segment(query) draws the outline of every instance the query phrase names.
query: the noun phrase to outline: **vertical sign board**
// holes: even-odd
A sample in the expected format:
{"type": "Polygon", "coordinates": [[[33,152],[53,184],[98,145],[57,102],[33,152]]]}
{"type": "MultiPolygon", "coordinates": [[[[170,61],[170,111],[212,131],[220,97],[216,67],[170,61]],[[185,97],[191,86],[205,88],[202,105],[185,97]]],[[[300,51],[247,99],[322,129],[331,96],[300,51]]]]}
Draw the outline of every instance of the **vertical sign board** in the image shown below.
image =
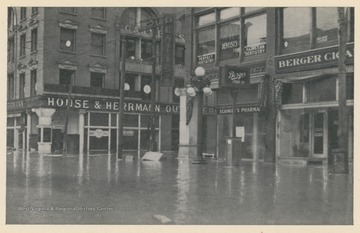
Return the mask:
{"type": "Polygon", "coordinates": [[[175,54],[175,14],[163,14],[162,34],[161,37],[161,71],[160,86],[171,87],[174,85],[174,76],[175,54]]]}
{"type": "Polygon", "coordinates": [[[250,70],[247,68],[234,67],[228,66],[224,66],[226,67],[222,68],[220,81],[220,85],[221,87],[234,88],[244,86],[246,86],[250,84],[250,70]]]}

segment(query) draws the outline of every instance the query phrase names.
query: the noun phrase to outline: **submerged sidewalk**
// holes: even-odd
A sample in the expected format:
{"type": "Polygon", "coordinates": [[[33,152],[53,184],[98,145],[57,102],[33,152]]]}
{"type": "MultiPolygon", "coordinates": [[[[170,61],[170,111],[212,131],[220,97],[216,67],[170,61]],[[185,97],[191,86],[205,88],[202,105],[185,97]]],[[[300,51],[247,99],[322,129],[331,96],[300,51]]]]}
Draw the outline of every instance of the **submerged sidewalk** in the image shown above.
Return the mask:
{"type": "Polygon", "coordinates": [[[63,156],[31,154],[12,152],[7,154],[7,185],[6,224],[160,224],[163,218],[171,224],[209,224],[214,225],[233,224],[240,225],[291,224],[321,225],[334,224],[353,224],[353,175],[329,175],[325,165],[316,165],[296,166],[283,164],[243,162],[239,167],[226,167],[224,162],[207,159],[207,164],[192,164],[187,160],[168,159],[160,162],[116,160],[114,156],[102,155],[80,155],[63,156]]]}

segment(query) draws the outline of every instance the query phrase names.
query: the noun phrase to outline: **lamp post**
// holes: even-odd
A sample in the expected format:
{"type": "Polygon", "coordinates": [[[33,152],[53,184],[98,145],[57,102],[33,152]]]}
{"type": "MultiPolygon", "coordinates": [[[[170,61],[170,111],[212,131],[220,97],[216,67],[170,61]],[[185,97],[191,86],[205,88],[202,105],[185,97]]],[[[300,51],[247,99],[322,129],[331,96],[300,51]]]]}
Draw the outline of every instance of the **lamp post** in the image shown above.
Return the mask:
{"type": "Polygon", "coordinates": [[[204,158],[203,157],[203,137],[202,133],[203,123],[203,95],[208,96],[212,94],[212,89],[208,86],[210,85],[210,81],[206,78],[204,78],[205,73],[205,69],[202,67],[197,67],[194,72],[195,76],[191,80],[190,84],[187,88],[187,92],[189,96],[193,97],[197,95],[197,140],[196,159],[193,160],[192,163],[197,164],[204,164],[205,162],[204,158]]]}

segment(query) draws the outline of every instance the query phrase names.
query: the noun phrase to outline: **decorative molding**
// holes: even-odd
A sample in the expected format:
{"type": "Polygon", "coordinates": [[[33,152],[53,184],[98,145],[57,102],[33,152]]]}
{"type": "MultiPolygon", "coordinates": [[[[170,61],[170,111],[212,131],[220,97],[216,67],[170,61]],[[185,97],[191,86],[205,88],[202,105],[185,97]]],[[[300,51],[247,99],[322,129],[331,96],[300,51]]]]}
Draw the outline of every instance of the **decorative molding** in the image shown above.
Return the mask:
{"type": "Polygon", "coordinates": [[[37,69],[37,67],[38,61],[36,59],[32,58],[31,58],[28,63],[27,63],[31,70],[37,69]]]}
{"type": "Polygon", "coordinates": [[[97,63],[93,65],[89,65],[89,71],[91,72],[106,73],[108,68],[108,67],[102,64],[98,63],[97,63]]]}
{"type": "Polygon", "coordinates": [[[95,25],[97,26],[88,26],[90,27],[90,31],[95,33],[106,34],[107,34],[107,32],[108,28],[106,28],[100,25],[95,25]]]}
{"type": "Polygon", "coordinates": [[[17,27],[18,32],[22,32],[26,30],[27,28],[28,27],[21,24],[17,27]]]}
{"type": "Polygon", "coordinates": [[[35,28],[38,26],[39,22],[39,20],[32,18],[31,18],[28,24],[29,24],[30,27],[35,28]]]}
{"type": "Polygon", "coordinates": [[[19,62],[17,66],[17,69],[20,70],[25,70],[26,69],[26,65],[22,64],[24,63],[19,62]]]}
{"type": "Polygon", "coordinates": [[[77,68],[78,64],[70,61],[68,60],[64,61],[58,62],[58,68],[61,69],[73,70],[77,70],[77,68]]]}
{"type": "Polygon", "coordinates": [[[59,21],[59,26],[63,28],[71,29],[76,30],[78,29],[78,22],[74,21],[76,20],[69,19],[67,19],[63,21],[59,21]]]}

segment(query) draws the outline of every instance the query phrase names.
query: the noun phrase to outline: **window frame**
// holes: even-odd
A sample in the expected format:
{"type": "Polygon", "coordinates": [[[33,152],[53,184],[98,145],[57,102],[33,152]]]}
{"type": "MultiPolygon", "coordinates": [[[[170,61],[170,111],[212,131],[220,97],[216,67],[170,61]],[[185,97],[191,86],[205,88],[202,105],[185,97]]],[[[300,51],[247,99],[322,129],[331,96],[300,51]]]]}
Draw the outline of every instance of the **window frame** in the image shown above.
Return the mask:
{"type": "Polygon", "coordinates": [[[36,95],[36,91],[37,75],[37,69],[34,69],[30,71],[30,96],[34,96],[36,95]]]}
{"type": "Polygon", "coordinates": [[[20,7],[20,21],[22,21],[26,20],[27,15],[26,17],[27,10],[26,7],[20,7]]]}
{"type": "Polygon", "coordinates": [[[22,57],[26,55],[26,33],[24,33],[20,35],[20,46],[19,53],[19,57],[22,57]]]}
{"type": "Polygon", "coordinates": [[[60,67],[59,72],[59,85],[65,86],[67,87],[71,85],[69,84],[74,85],[74,83],[76,72],[75,70],[67,69],[61,69],[60,67]],[[62,78],[66,76],[62,76],[61,73],[62,71],[66,72],[70,72],[68,73],[72,72],[72,73],[70,76],[69,82],[67,83],[62,82],[62,80],[65,80],[62,78]],[[71,76],[72,75],[74,75],[74,78],[71,78],[71,76]],[[71,82],[72,80],[72,84],[71,82]]]}
{"type": "MultiPolygon", "coordinates": [[[[318,46],[317,39],[317,30],[316,32],[317,26],[316,24],[317,20],[317,8],[323,8],[321,7],[309,7],[311,11],[310,22],[310,30],[309,35],[310,37],[308,47],[306,50],[296,49],[298,47],[294,47],[294,51],[286,52],[286,49],[284,52],[284,9],[292,7],[283,7],[277,9],[276,13],[277,25],[277,39],[278,37],[276,52],[277,55],[281,55],[294,53],[316,49],[321,49],[326,47],[339,45],[335,42],[334,45],[322,46],[318,46]]],[[[347,39],[347,43],[354,42],[354,22],[352,21],[353,17],[353,7],[347,7],[344,9],[349,11],[347,28],[348,30],[347,39]]]]}
{"type": "Polygon", "coordinates": [[[105,20],[107,19],[106,11],[106,7],[92,7],[91,10],[91,18],[105,20]],[[100,8],[102,8],[102,12],[101,17],[97,17],[99,16],[93,13],[97,11],[94,10],[100,10],[100,8]]]}
{"type": "Polygon", "coordinates": [[[63,27],[60,27],[60,48],[59,48],[61,52],[65,52],[76,53],[76,35],[77,31],[76,29],[72,29],[63,27]],[[70,32],[70,30],[73,34],[72,37],[73,35],[72,41],[69,41],[73,44],[69,47],[72,47],[72,50],[68,49],[66,49],[66,45],[65,44],[67,40],[64,41],[63,38],[63,31],[67,31],[70,32]],[[64,45],[62,45],[63,43],[64,42],[64,45]]]}
{"type": "Polygon", "coordinates": [[[15,59],[15,38],[14,36],[9,38],[8,39],[8,51],[7,62],[10,63],[14,63],[15,59]]]}
{"type": "MultiPolygon", "coordinates": [[[[240,21],[239,46],[239,57],[231,58],[240,60],[240,62],[244,61],[248,57],[259,56],[263,55],[263,56],[267,53],[266,48],[264,53],[253,55],[245,56],[244,51],[245,49],[243,40],[244,36],[244,22],[246,18],[255,17],[261,15],[265,15],[267,21],[268,17],[267,12],[267,7],[262,7],[245,13],[245,7],[224,7],[222,8],[213,8],[202,11],[195,14],[195,19],[193,25],[195,29],[194,40],[194,47],[195,53],[194,53],[196,64],[198,66],[198,37],[199,31],[208,29],[214,27],[215,31],[215,61],[203,64],[200,64],[206,66],[217,65],[221,62],[230,59],[221,59],[220,56],[221,49],[220,36],[220,28],[227,25],[229,23],[237,21],[240,21]],[[198,26],[198,21],[199,17],[215,12],[215,22],[209,23],[202,25],[198,26]],[[239,8],[239,15],[233,15],[227,18],[223,19],[220,18],[221,12],[223,10],[229,9],[230,8],[239,8]]],[[[267,22],[265,27],[266,35],[267,33],[267,22]]],[[[265,41],[265,46],[267,44],[265,41]]]]}
{"type": "Polygon", "coordinates": [[[31,30],[31,52],[35,52],[37,51],[38,43],[37,44],[38,40],[37,42],[38,35],[38,31],[37,28],[35,28],[31,30]]]}
{"type": "Polygon", "coordinates": [[[96,56],[106,56],[106,34],[103,33],[91,32],[91,55],[96,56]],[[101,39],[101,46],[94,43],[94,38],[95,36],[99,38],[96,39],[101,39]],[[101,48],[101,54],[97,53],[97,50],[100,50],[100,46],[101,48]],[[96,50],[96,54],[95,52],[96,50]]]}

